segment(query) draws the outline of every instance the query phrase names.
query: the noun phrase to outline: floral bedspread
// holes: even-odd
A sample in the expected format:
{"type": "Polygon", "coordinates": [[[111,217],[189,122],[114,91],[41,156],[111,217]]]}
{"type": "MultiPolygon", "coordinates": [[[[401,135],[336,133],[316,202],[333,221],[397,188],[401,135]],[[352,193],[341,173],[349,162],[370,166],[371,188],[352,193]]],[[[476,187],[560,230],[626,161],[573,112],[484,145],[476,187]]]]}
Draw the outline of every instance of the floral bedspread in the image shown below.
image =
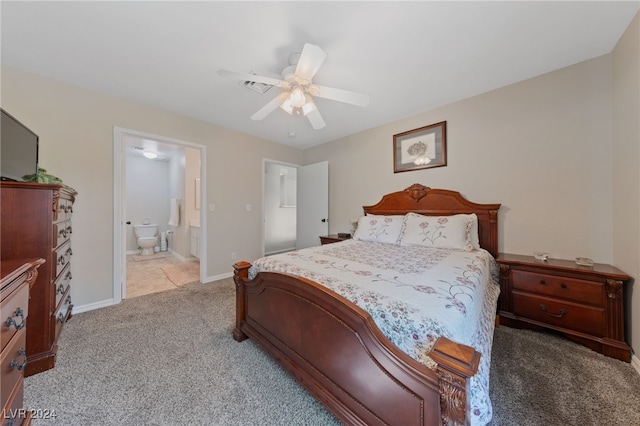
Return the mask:
{"type": "Polygon", "coordinates": [[[492,256],[484,250],[468,251],[348,240],[341,242],[262,258],[255,262],[250,271],[250,279],[260,271],[283,272],[305,277],[326,286],[367,311],[380,329],[399,349],[432,369],[436,366],[427,354],[439,336],[445,336],[457,342],[472,346],[482,353],[478,374],[471,379],[471,424],[486,424],[491,420],[492,412],[489,396],[489,370],[497,299],[499,293],[497,265],[492,256]]]}

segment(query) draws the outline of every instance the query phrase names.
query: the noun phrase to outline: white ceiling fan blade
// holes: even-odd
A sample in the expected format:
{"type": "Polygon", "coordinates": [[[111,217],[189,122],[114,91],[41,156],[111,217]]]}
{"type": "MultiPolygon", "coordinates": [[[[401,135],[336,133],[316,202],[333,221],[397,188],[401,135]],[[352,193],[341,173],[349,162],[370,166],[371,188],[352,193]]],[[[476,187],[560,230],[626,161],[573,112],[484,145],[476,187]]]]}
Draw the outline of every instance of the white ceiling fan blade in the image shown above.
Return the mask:
{"type": "Polygon", "coordinates": [[[300,78],[306,80],[311,81],[320,67],[326,59],[327,55],[319,46],[306,43],[303,48],[296,69],[295,74],[300,78]]]}
{"type": "Polygon", "coordinates": [[[354,105],[363,107],[369,105],[369,96],[365,94],[339,89],[317,85],[313,85],[313,95],[319,97],[333,100],[354,105]]]}
{"type": "Polygon", "coordinates": [[[261,120],[279,107],[289,95],[289,92],[283,92],[276,97],[255,113],[251,117],[252,120],[261,120]]]}
{"type": "Polygon", "coordinates": [[[219,76],[236,80],[241,81],[249,81],[261,83],[281,87],[287,89],[289,88],[289,84],[282,80],[277,79],[253,74],[249,73],[243,73],[230,71],[223,69],[217,71],[219,76]]]}
{"type": "Polygon", "coordinates": [[[314,108],[313,110],[309,112],[306,116],[309,120],[312,126],[315,130],[323,129],[326,125],[318,109],[314,108]]]}

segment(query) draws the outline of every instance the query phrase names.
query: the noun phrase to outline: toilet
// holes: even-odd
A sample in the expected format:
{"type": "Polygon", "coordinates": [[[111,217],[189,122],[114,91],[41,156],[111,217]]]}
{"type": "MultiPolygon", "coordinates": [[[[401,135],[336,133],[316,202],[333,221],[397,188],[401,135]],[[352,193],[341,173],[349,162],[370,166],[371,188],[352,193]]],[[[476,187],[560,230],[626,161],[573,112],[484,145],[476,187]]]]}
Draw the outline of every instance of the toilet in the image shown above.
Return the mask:
{"type": "Polygon", "coordinates": [[[134,232],[137,238],[137,242],[138,246],[142,249],[141,255],[150,255],[154,253],[154,248],[157,243],[157,238],[158,224],[140,224],[138,225],[134,225],[134,232]]]}

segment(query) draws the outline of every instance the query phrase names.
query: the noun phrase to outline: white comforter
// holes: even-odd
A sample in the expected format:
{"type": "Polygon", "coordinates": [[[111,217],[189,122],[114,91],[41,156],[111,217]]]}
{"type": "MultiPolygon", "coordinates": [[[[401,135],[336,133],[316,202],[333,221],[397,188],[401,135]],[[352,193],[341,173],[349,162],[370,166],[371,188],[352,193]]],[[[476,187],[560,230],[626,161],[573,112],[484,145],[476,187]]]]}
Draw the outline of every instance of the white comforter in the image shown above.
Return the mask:
{"type": "Polygon", "coordinates": [[[435,364],[427,355],[438,336],[445,336],[457,342],[472,346],[482,353],[478,374],[471,379],[471,424],[486,424],[491,420],[492,412],[489,397],[489,369],[497,299],[499,292],[497,266],[492,256],[484,250],[465,251],[348,240],[342,242],[266,257],[256,261],[250,271],[250,279],[259,271],[283,272],[305,277],[326,286],[367,311],[384,334],[399,348],[410,356],[431,368],[435,368],[435,364]]]}

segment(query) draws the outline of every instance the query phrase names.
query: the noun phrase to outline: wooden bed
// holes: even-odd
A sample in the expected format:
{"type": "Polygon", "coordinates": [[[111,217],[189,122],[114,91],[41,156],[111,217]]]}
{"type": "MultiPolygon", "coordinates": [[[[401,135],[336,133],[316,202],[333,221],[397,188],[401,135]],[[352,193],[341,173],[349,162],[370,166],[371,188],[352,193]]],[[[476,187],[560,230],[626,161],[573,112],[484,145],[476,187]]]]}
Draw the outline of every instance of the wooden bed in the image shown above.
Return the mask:
{"type": "MultiPolygon", "coordinates": [[[[469,378],[476,374],[481,354],[473,348],[440,336],[429,355],[438,365],[433,371],[402,352],[385,337],[367,312],[336,293],[308,279],[287,274],[260,271],[253,280],[249,280],[250,263],[242,261],[234,264],[236,291],[236,324],[233,334],[234,340],[241,341],[249,337],[274,359],[345,424],[390,424],[407,425],[466,424],[469,418],[467,406],[469,378]]],[[[478,204],[468,201],[455,191],[429,188],[419,184],[415,184],[402,191],[387,194],[375,205],[363,207],[365,214],[400,215],[411,212],[435,216],[473,213],[477,214],[480,246],[496,257],[498,251],[497,214],[500,204],[478,204]]]]}

